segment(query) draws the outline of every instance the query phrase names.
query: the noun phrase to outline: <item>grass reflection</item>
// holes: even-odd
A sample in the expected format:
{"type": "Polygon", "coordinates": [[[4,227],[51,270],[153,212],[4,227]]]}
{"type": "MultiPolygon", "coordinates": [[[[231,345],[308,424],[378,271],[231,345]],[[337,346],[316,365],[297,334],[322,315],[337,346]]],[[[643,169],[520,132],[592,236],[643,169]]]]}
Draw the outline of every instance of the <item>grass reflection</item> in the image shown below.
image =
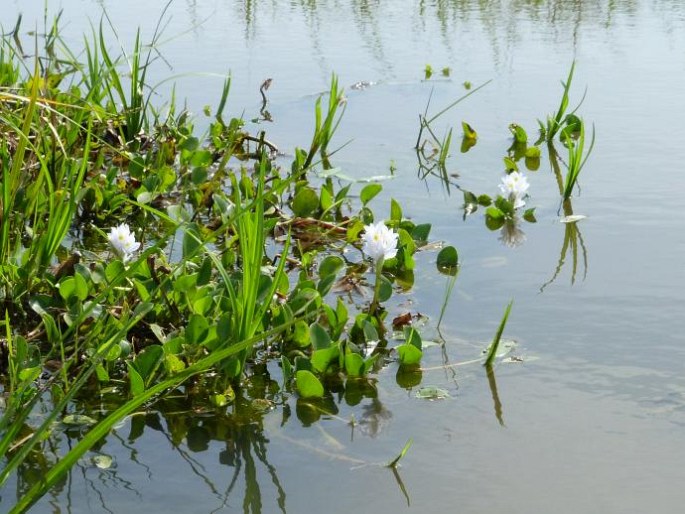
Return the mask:
{"type": "MultiPolygon", "coordinates": [[[[556,268],[551,278],[541,286],[540,292],[543,292],[546,287],[556,280],[564,266],[570,252],[571,261],[571,286],[575,283],[580,264],[583,269],[583,281],[587,274],[588,256],[586,247],[580,230],[576,221],[571,221],[564,224],[564,237],[559,256],[556,268]]],[[[550,164],[556,179],[560,193],[563,197],[564,185],[564,181],[559,162],[560,158],[553,145],[548,145],[550,164]]],[[[570,198],[562,201],[561,209],[566,220],[571,220],[574,215],[572,203],[570,198]]]]}

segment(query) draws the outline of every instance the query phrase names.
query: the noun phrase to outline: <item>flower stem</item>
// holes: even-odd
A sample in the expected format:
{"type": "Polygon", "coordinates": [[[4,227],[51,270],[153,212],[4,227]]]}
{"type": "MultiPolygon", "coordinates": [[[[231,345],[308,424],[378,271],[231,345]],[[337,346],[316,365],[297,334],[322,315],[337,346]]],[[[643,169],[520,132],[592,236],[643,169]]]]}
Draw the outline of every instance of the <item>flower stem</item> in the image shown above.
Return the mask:
{"type": "Polygon", "coordinates": [[[374,293],[372,302],[370,306],[369,314],[374,315],[376,311],[379,306],[379,298],[381,282],[381,278],[384,260],[382,256],[376,261],[375,272],[375,278],[374,293]]]}

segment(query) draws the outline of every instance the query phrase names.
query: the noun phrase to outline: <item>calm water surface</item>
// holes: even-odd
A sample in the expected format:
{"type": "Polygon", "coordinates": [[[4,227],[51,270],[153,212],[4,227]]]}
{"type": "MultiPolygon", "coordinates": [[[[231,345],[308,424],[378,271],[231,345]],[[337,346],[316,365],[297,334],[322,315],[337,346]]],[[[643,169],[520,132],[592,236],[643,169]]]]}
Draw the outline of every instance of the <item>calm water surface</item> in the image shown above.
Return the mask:
{"type": "MultiPolygon", "coordinates": [[[[217,418],[167,413],[133,417],[97,450],[115,458],[114,468],[103,471],[84,461],[55,493],[36,506],[35,512],[152,512],[232,512],[517,513],[680,513],[685,502],[685,317],[685,222],[682,214],[685,183],[682,125],[685,118],[685,6],[668,0],[572,1],[281,1],[178,0],[171,5],[162,51],[172,68],[158,60],[154,73],[159,80],[176,75],[177,92],[195,112],[218,99],[222,74],[231,71],[234,80],[228,109],[249,119],[259,113],[259,84],[272,77],[269,108],[274,121],[265,128],[286,155],[311,136],[313,102],[336,71],[345,86],[368,80],[373,86],[347,92],[348,107],[336,141],[352,141],[333,160],[347,174],[358,178],[389,174],[391,161],[397,169],[377,207],[396,197],[413,220],[433,223],[432,238],[457,246],[463,264],[443,329],[446,347],[427,350],[426,368],[473,359],[492,336],[508,299],[516,300],[505,335],[517,340],[522,363],[499,365],[489,379],[478,364],[423,372],[422,384],[448,389],[452,398],[433,402],[416,399],[415,389],[398,387],[392,364],[378,376],[377,391],[336,396],[337,415],[311,419],[292,399],[263,416],[217,418]],[[559,195],[547,162],[529,177],[538,224],[523,224],[526,242],[512,249],[485,228],[480,211],[463,222],[460,191],[446,190],[438,179],[418,180],[415,144],[419,116],[433,90],[432,106],[441,108],[465,93],[462,83],[493,81],[441,119],[440,131],[466,120],[480,132],[479,144],[466,155],[455,149],[448,165],[462,188],[495,195],[510,137],[507,127],[513,121],[535,134],[537,121],[555,109],[572,59],[578,60],[571,102],[589,90],[580,112],[597,130],[597,145],[581,177],[581,194],[574,198],[574,212],[589,216],[577,225],[585,252],[562,254],[566,226],[558,222],[559,195]],[[415,441],[396,475],[376,464],[392,459],[410,437],[415,441]],[[451,77],[422,80],[427,62],[436,70],[449,65],[451,77]]],[[[164,4],[160,2],[67,0],[51,2],[51,11],[63,8],[64,40],[78,47],[89,20],[97,22],[104,5],[123,42],[131,42],[138,24],[149,37],[164,4]]],[[[446,279],[434,271],[435,252],[419,253],[416,286],[397,308],[438,317],[446,279]]],[[[22,11],[26,28],[41,18],[43,1],[6,0],[0,19],[6,30],[22,11]]],[[[13,483],[1,492],[0,510],[8,509],[24,485],[13,483]]],[[[169,84],[160,86],[159,103],[169,91],[169,84]]]]}

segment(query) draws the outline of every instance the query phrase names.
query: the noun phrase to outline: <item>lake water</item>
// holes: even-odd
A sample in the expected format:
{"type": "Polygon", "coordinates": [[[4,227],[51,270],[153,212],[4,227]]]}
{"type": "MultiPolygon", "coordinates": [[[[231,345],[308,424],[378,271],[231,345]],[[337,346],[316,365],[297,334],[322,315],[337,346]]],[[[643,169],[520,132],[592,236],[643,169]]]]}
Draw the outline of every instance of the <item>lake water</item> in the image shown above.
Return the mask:
{"type": "MultiPolygon", "coordinates": [[[[223,75],[230,70],[233,78],[228,110],[249,120],[260,112],[259,84],[272,77],[268,108],[274,120],[264,127],[289,160],[295,146],[308,144],[313,124],[313,102],[336,72],[347,89],[347,109],[335,141],[347,144],[332,160],[345,174],[360,178],[395,173],[375,205],[388,205],[393,196],[416,223],[432,222],[431,239],[457,246],[462,266],[442,329],[446,347],[427,349],[421,386],[446,388],[451,397],[434,402],[416,398],[416,389],[397,386],[395,364],[379,373],[375,391],[335,396],[334,413],[315,420],[291,396],[263,415],[242,416],[237,404],[233,416],[192,415],[170,398],[162,411],[132,417],[97,450],[114,458],[114,467],[103,471],[84,460],[62,485],[35,507],[35,512],[261,512],[572,513],[680,513],[685,499],[685,289],[684,146],[680,132],[685,118],[685,5],[676,0],[574,1],[376,1],[178,0],[169,6],[161,59],[153,71],[159,80],[176,75],[176,92],[194,112],[217,102],[223,75]],[[514,121],[535,135],[538,120],[555,111],[572,60],[577,62],[571,97],[572,106],[588,91],[579,113],[596,129],[596,146],[580,178],[581,192],[572,199],[575,213],[588,216],[573,229],[559,222],[559,192],[546,158],[538,172],[529,172],[531,207],[536,207],[537,224],[522,223],[526,241],[512,249],[485,227],[481,210],[462,221],[463,194],[434,177],[419,181],[415,146],[420,116],[432,91],[432,113],[466,93],[462,82],[489,83],[439,120],[439,135],[466,120],[479,131],[479,144],[463,155],[455,142],[447,167],[461,187],[479,193],[496,194],[511,136],[507,128],[514,121]],[[515,302],[504,336],[518,341],[514,354],[523,362],[501,363],[490,378],[478,363],[445,368],[442,364],[475,360],[494,333],[508,300],[515,302]],[[411,437],[414,443],[395,474],[378,465],[393,459],[411,437]],[[569,229],[577,243],[577,255],[562,250],[569,229]],[[426,63],[436,71],[430,80],[423,79],[426,63]],[[348,88],[361,80],[372,84],[364,89],[348,88]]],[[[149,39],[163,8],[163,2],[65,0],[51,2],[51,13],[61,7],[64,39],[76,48],[105,5],[124,45],[130,45],[138,25],[149,39]]],[[[435,250],[418,253],[415,287],[394,308],[438,317],[447,279],[435,271],[435,250]]],[[[6,31],[23,11],[25,31],[41,20],[43,1],[6,0],[0,19],[6,31]]],[[[25,470],[25,476],[1,491],[0,511],[9,507],[36,470],[25,470]]],[[[171,90],[168,82],[159,87],[159,104],[171,90]]]]}

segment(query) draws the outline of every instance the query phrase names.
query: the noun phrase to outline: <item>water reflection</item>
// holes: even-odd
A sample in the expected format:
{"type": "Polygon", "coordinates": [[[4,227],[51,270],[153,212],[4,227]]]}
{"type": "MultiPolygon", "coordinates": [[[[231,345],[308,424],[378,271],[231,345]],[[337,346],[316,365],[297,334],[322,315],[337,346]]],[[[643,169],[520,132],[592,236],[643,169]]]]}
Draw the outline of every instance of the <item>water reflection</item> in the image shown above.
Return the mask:
{"type": "Polygon", "coordinates": [[[506,221],[500,230],[499,240],[506,246],[510,248],[515,248],[521,246],[526,240],[526,236],[524,232],[520,227],[520,220],[516,217],[506,221]]]}
{"type": "MultiPolygon", "coordinates": [[[[587,275],[588,258],[587,249],[580,230],[577,219],[574,221],[574,213],[571,198],[562,201],[561,210],[563,213],[564,237],[556,269],[550,279],[541,286],[540,292],[543,292],[546,287],[555,281],[561,272],[567,259],[569,252],[571,259],[571,285],[574,285],[580,264],[583,268],[583,281],[587,275]]],[[[563,196],[564,184],[564,179],[561,171],[560,158],[556,150],[553,145],[548,145],[548,150],[551,167],[555,176],[560,195],[563,196]]]]}

